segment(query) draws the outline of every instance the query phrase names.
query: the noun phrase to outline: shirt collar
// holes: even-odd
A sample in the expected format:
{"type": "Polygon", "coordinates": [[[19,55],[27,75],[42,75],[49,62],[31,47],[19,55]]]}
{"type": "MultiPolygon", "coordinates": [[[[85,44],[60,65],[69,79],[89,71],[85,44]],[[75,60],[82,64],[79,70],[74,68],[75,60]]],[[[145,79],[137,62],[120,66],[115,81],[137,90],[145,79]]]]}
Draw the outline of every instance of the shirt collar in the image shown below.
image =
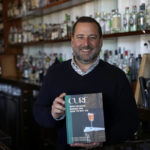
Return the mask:
{"type": "Polygon", "coordinates": [[[94,63],[88,68],[86,72],[83,72],[76,63],[74,59],[74,56],[71,61],[71,65],[75,72],[76,72],[80,75],[83,76],[89,73],[93,70],[94,70],[94,69],[99,63],[99,59],[100,61],[99,56],[94,63]]]}

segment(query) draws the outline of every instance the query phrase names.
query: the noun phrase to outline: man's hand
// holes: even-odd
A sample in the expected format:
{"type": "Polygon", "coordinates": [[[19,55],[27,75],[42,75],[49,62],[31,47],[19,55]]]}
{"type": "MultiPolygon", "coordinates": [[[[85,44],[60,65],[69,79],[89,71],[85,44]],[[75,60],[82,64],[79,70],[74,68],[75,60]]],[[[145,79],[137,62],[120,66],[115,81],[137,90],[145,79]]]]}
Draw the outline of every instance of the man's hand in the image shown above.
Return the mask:
{"type": "Polygon", "coordinates": [[[52,109],[51,113],[54,119],[58,119],[59,118],[65,114],[65,101],[63,99],[66,94],[67,93],[63,93],[58,96],[60,97],[56,97],[53,103],[52,108],[52,109]]]}
{"type": "Polygon", "coordinates": [[[75,143],[70,145],[70,146],[75,147],[80,147],[84,148],[89,149],[95,148],[101,145],[103,143],[99,143],[93,142],[95,143],[87,143],[89,144],[83,143],[75,143]]]}

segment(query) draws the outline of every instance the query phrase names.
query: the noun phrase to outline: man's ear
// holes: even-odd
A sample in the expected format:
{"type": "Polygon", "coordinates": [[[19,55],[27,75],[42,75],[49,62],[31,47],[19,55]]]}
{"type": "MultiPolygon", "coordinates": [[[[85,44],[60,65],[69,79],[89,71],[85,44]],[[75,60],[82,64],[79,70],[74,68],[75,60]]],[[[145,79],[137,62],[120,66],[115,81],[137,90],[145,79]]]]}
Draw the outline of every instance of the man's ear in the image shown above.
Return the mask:
{"type": "Polygon", "coordinates": [[[71,34],[71,42],[74,38],[74,35],[71,34]]]}
{"type": "Polygon", "coordinates": [[[71,34],[71,46],[72,44],[72,43],[74,39],[74,35],[71,34]]]}
{"type": "Polygon", "coordinates": [[[103,37],[100,37],[100,45],[98,46],[102,47],[103,45],[103,37]]]}

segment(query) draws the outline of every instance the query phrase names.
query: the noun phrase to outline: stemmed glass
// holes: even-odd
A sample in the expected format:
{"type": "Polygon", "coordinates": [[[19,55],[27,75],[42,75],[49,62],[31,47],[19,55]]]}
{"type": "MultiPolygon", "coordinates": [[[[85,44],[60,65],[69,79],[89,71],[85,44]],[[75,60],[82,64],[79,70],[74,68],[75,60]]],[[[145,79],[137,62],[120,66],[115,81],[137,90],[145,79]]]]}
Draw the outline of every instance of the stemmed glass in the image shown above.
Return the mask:
{"type": "Polygon", "coordinates": [[[91,123],[91,128],[93,128],[93,124],[92,124],[94,120],[94,113],[88,113],[88,118],[91,123]]]}

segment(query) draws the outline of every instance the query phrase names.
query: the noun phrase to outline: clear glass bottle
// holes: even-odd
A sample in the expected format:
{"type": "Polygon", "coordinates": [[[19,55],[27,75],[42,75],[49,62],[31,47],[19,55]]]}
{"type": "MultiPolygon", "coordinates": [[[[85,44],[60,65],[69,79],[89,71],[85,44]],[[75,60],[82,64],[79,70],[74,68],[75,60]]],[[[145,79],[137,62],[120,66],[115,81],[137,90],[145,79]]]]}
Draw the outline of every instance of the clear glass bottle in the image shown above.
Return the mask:
{"type": "Polygon", "coordinates": [[[150,30],[150,0],[148,0],[148,4],[146,6],[146,12],[145,19],[146,25],[146,29],[150,30]]]}
{"type": "Polygon", "coordinates": [[[128,52],[126,49],[124,52],[124,57],[122,65],[122,69],[125,73],[130,83],[131,83],[131,75],[129,63],[128,52]]]}
{"type": "Polygon", "coordinates": [[[130,23],[130,31],[136,31],[137,29],[137,8],[135,4],[133,7],[132,5],[132,12],[130,14],[129,25],[130,23]]]}
{"type": "Polygon", "coordinates": [[[145,30],[145,3],[143,3],[140,5],[139,12],[137,18],[137,22],[138,30],[145,30]]]}
{"type": "Polygon", "coordinates": [[[139,72],[142,59],[142,58],[141,54],[138,54],[138,57],[136,59],[136,79],[138,79],[138,76],[139,72]]]}
{"type": "Polygon", "coordinates": [[[102,34],[104,34],[105,30],[105,25],[104,12],[101,12],[100,15],[100,25],[102,30],[102,34]]]}
{"type": "Polygon", "coordinates": [[[22,40],[23,43],[27,43],[27,25],[23,25],[22,36],[23,39],[22,40]]]}
{"type": "Polygon", "coordinates": [[[122,71],[123,69],[123,65],[124,57],[122,53],[121,53],[119,57],[120,57],[119,60],[119,61],[118,64],[119,62],[118,66],[122,71]]]}
{"type": "Polygon", "coordinates": [[[99,24],[100,22],[100,14],[101,13],[97,12],[95,14],[95,19],[99,24]]]}
{"type": "Polygon", "coordinates": [[[136,79],[136,61],[135,57],[133,53],[131,53],[129,59],[129,65],[131,73],[131,81],[135,81],[136,79]]]}
{"type": "Polygon", "coordinates": [[[110,13],[106,13],[104,14],[105,22],[105,32],[103,33],[107,34],[110,34],[111,32],[112,24],[111,17],[110,13]]]}
{"type": "Polygon", "coordinates": [[[118,60],[119,62],[119,58],[117,48],[114,53],[113,61],[113,65],[115,65],[117,67],[119,63],[118,60]]]}
{"type": "Polygon", "coordinates": [[[130,26],[129,21],[130,17],[129,8],[129,7],[126,7],[125,9],[125,13],[123,15],[123,31],[125,32],[129,32],[129,24],[130,26]]]}
{"type": "Polygon", "coordinates": [[[65,19],[63,23],[61,24],[62,32],[62,38],[65,39],[67,38],[68,32],[68,14],[65,14],[65,19]]]}
{"type": "Polygon", "coordinates": [[[121,15],[118,11],[118,9],[116,9],[113,11],[112,20],[112,33],[122,32],[121,31],[121,15]]]}

